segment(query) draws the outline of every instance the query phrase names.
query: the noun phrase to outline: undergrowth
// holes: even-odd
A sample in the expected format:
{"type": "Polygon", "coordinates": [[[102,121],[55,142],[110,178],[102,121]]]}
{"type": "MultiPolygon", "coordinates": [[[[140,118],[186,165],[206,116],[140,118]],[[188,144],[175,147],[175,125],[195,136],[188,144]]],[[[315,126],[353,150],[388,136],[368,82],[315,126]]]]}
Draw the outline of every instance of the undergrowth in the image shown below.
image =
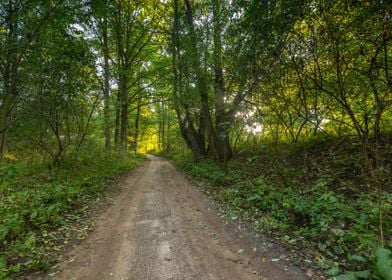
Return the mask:
{"type": "MultiPolygon", "coordinates": [[[[85,216],[91,206],[108,188],[110,180],[139,166],[143,158],[139,156],[129,156],[125,157],[115,154],[110,154],[102,152],[97,149],[89,149],[64,158],[59,167],[50,169],[44,160],[25,160],[19,160],[10,157],[7,162],[2,162],[0,168],[0,279],[12,278],[26,271],[46,270],[53,262],[53,252],[61,250],[71,237],[72,227],[78,227],[77,223],[85,216]]],[[[79,228],[73,231],[78,233],[78,238],[82,239],[88,228],[79,228]]]]}
{"type": "MultiPolygon", "coordinates": [[[[366,174],[358,145],[336,140],[323,140],[318,142],[293,144],[285,144],[275,147],[266,144],[256,153],[244,153],[230,162],[226,171],[212,160],[203,160],[195,163],[188,154],[175,153],[170,155],[180,167],[191,176],[207,183],[208,192],[213,193],[223,206],[228,216],[234,219],[241,218],[251,221],[256,228],[279,239],[288,246],[304,249],[313,252],[314,260],[329,276],[338,279],[392,279],[391,239],[392,235],[392,194],[391,190],[392,180],[390,172],[391,162],[384,161],[382,183],[385,187],[381,192],[375,192],[366,174]],[[380,248],[380,212],[383,219],[384,248],[380,248]]],[[[386,148],[385,153],[391,152],[386,148]]]]}

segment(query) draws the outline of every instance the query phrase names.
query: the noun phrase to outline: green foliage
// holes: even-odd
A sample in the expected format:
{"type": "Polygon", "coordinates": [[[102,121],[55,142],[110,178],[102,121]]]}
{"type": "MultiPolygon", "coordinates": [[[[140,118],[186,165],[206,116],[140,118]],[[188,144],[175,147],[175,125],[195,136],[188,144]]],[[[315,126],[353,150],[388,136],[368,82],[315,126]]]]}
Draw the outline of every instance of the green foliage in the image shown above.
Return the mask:
{"type": "Polygon", "coordinates": [[[44,268],[43,256],[46,251],[45,235],[67,223],[72,209],[86,210],[83,204],[105,190],[105,180],[130,168],[139,161],[96,151],[79,152],[89,143],[105,140],[107,152],[114,145],[126,155],[128,142],[134,151],[169,151],[187,145],[197,159],[208,156],[218,161],[204,159],[193,164],[187,153],[173,156],[185,171],[195,178],[207,181],[233,219],[240,216],[252,220],[256,226],[279,236],[290,244],[313,247],[324,258],[340,263],[340,267],[332,266],[331,275],[335,276],[345,270],[359,270],[340,277],[367,278],[367,271],[386,278],[385,252],[374,255],[380,235],[380,217],[384,217],[383,225],[385,240],[391,239],[392,163],[391,41],[390,1],[302,1],[294,0],[186,1],[185,6],[178,1],[0,1],[0,74],[0,249],[8,258],[0,258],[0,276],[29,268],[44,268]],[[242,156],[221,169],[234,151],[242,156]],[[52,171],[47,170],[48,157],[52,171]]]}
{"type": "Polygon", "coordinates": [[[376,257],[376,267],[380,276],[384,278],[386,280],[392,280],[392,261],[391,250],[386,249],[382,248],[378,248],[375,253],[376,257]]]}
{"type": "MultiPolygon", "coordinates": [[[[360,271],[350,271],[340,275],[336,276],[340,271],[336,267],[328,271],[330,273],[326,273],[330,276],[334,276],[333,279],[336,280],[347,280],[370,279],[379,279],[392,280],[392,265],[391,250],[383,248],[377,248],[374,255],[372,256],[370,270],[360,271]]],[[[366,260],[362,259],[360,260],[364,262],[366,260]]]]}
{"type": "Polygon", "coordinates": [[[333,279],[338,280],[350,280],[365,279],[369,279],[370,275],[371,275],[370,271],[360,271],[358,272],[349,272],[345,274],[339,276],[333,277],[333,279]]]}
{"type": "Polygon", "coordinates": [[[216,164],[211,160],[204,160],[198,163],[199,164],[194,165],[191,163],[186,164],[183,166],[185,171],[186,171],[190,174],[196,178],[201,179],[207,179],[211,184],[216,185],[226,185],[228,181],[228,179],[224,171],[215,167],[216,164]]]}
{"type": "Polygon", "coordinates": [[[8,275],[13,275],[19,271],[43,269],[49,264],[49,256],[56,246],[56,240],[55,235],[56,231],[65,229],[75,223],[86,211],[90,202],[107,189],[107,182],[121,174],[137,167],[143,158],[136,156],[123,157],[117,154],[108,154],[95,149],[91,149],[66,157],[63,162],[60,169],[48,170],[46,164],[35,163],[29,165],[22,161],[17,161],[11,165],[3,164],[1,170],[8,175],[2,177],[0,192],[0,217],[0,252],[5,258],[0,259],[0,279],[8,275]],[[14,170],[11,177],[9,170],[14,170]],[[71,213],[73,218],[69,219],[71,213]]]}
{"type": "MultiPolygon", "coordinates": [[[[259,155],[251,155],[246,158],[238,158],[230,163],[227,170],[223,170],[219,165],[209,160],[194,162],[186,157],[174,157],[175,161],[192,177],[203,180],[214,187],[206,187],[222,204],[229,217],[233,219],[241,217],[252,222],[255,227],[274,236],[289,246],[310,248],[317,253],[319,265],[327,270],[329,276],[336,276],[345,270],[360,271],[343,274],[340,279],[377,279],[385,278],[389,255],[384,251],[376,250],[380,242],[379,232],[380,210],[383,216],[384,239],[390,240],[392,233],[392,218],[387,214],[392,212],[392,193],[384,191],[378,194],[372,193],[366,185],[368,182],[366,177],[361,175],[359,151],[343,143],[339,153],[331,153],[330,147],[335,141],[325,140],[323,141],[279,146],[275,149],[267,145],[259,155]],[[355,183],[359,186],[356,190],[351,187],[355,183]]],[[[386,177],[385,182],[391,179],[386,177]]]]}
{"type": "Polygon", "coordinates": [[[1,257],[0,258],[0,279],[2,279],[6,278],[7,268],[6,262],[5,258],[1,257]]]}

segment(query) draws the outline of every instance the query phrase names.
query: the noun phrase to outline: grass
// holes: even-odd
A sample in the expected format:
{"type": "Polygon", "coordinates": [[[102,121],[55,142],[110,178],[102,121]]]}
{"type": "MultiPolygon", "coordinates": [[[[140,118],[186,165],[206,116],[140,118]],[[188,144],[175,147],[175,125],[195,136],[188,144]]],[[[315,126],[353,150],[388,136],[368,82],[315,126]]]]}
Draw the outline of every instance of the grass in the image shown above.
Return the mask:
{"type": "Polygon", "coordinates": [[[76,231],[78,239],[83,239],[89,229],[86,225],[82,228],[78,228],[78,224],[87,214],[92,205],[111,187],[111,180],[139,166],[144,159],[140,156],[132,156],[122,157],[116,154],[108,154],[95,149],[90,149],[64,158],[59,168],[49,169],[45,161],[39,160],[18,160],[12,157],[6,162],[2,162],[0,166],[1,181],[0,182],[0,279],[12,278],[27,271],[46,270],[54,261],[53,254],[60,250],[71,238],[76,231]]]}
{"type": "MultiPolygon", "coordinates": [[[[180,167],[192,177],[207,183],[207,191],[215,196],[223,206],[228,216],[234,219],[240,217],[249,221],[258,229],[273,236],[290,247],[313,251],[314,260],[330,277],[340,275],[335,279],[358,279],[364,275],[363,279],[388,279],[386,273],[392,278],[392,270],[380,271],[382,264],[391,267],[390,249],[392,249],[392,195],[391,188],[392,182],[390,157],[386,156],[379,173],[384,190],[376,192],[371,180],[366,173],[359,146],[341,139],[321,139],[315,142],[292,144],[283,144],[277,147],[266,144],[257,152],[243,152],[241,157],[237,157],[229,163],[228,170],[224,170],[212,160],[193,161],[189,154],[172,154],[171,156],[180,167]],[[378,249],[380,245],[380,212],[383,219],[383,227],[385,249],[378,249]],[[361,275],[357,273],[346,271],[361,271],[361,275]]],[[[383,151],[386,155],[392,151],[386,146],[383,151]]]]}

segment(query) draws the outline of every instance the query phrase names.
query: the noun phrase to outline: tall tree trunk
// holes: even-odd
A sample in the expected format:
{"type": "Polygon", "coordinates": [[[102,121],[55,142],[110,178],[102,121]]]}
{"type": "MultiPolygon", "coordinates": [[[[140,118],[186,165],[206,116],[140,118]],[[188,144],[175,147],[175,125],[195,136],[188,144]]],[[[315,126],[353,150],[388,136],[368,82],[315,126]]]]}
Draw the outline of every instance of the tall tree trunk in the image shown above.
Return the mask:
{"type": "Polygon", "coordinates": [[[114,140],[114,144],[115,148],[119,149],[120,137],[120,124],[121,102],[121,98],[120,91],[117,92],[116,109],[115,121],[114,140]]]}
{"type": "Polygon", "coordinates": [[[164,150],[166,153],[170,152],[171,148],[170,136],[171,124],[170,118],[168,118],[167,121],[167,130],[165,143],[164,150]]]}
{"type": "Polygon", "coordinates": [[[181,67],[179,67],[180,62],[179,55],[180,50],[179,35],[179,17],[178,0],[173,0],[174,10],[174,19],[172,37],[172,57],[173,79],[173,84],[174,106],[181,134],[187,146],[191,151],[195,159],[197,160],[204,156],[206,152],[205,147],[204,138],[199,135],[194,127],[193,121],[190,115],[188,106],[183,102],[187,102],[181,98],[182,84],[182,72],[181,67]],[[180,107],[183,107],[185,113],[182,113],[180,107]]]}
{"type": "Polygon", "coordinates": [[[104,122],[104,126],[105,144],[105,148],[107,151],[111,148],[110,125],[109,105],[110,89],[110,85],[109,80],[110,80],[109,57],[108,34],[108,22],[106,8],[105,6],[105,15],[103,21],[103,25],[102,29],[103,35],[103,45],[104,67],[104,122]]]}
{"type": "Polygon", "coordinates": [[[120,89],[121,99],[121,106],[120,127],[120,136],[121,152],[125,155],[127,151],[128,139],[128,123],[129,125],[128,117],[128,79],[127,75],[123,72],[121,79],[120,89]]]}
{"type": "Polygon", "coordinates": [[[164,150],[165,144],[165,122],[166,114],[164,114],[161,121],[161,145],[160,149],[163,150],[164,150]]]}
{"type": "Polygon", "coordinates": [[[17,24],[12,15],[15,11],[14,2],[10,0],[8,3],[6,22],[5,26],[7,34],[5,42],[5,59],[2,74],[3,78],[4,92],[3,99],[1,100],[0,115],[0,159],[7,150],[7,133],[12,120],[12,112],[15,106],[17,94],[17,88],[18,70],[19,66],[17,56],[17,50],[18,46],[17,41],[17,24]]]}
{"type": "Polygon", "coordinates": [[[224,100],[225,96],[224,80],[222,66],[222,47],[221,36],[222,30],[221,13],[220,8],[224,6],[221,0],[213,0],[213,25],[214,31],[213,35],[214,45],[214,61],[215,83],[215,127],[216,131],[215,136],[216,150],[219,161],[223,162],[224,166],[226,166],[228,161],[232,156],[232,150],[228,134],[229,125],[226,117],[225,102],[224,100]]]}
{"type": "Polygon", "coordinates": [[[162,122],[163,118],[162,113],[162,109],[161,104],[157,105],[159,106],[158,113],[158,149],[161,149],[162,147],[162,140],[163,142],[162,133],[162,122]]]}
{"type": "MultiPolygon", "coordinates": [[[[4,157],[3,156],[7,151],[7,143],[6,138],[7,140],[7,134],[9,127],[9,123],[10,125],[11,121],[12,101],[10,96],[8,96],[2,101],[4,102],[0,109],[1,109],[0,114],[1,112],[0,121],[1,121],[0,128],[0,158],[4,157]]],[[[9,95],[9,93],[6,94],[9,95]]]]}
{"type": "Polygon", "coordinates": [[[212,153],[217,160],[219,157],[216,152],[215,133],[210,112],[207,85],[207,80],[204,73],[202,69],[201,60],[197,46],[198,39],[196,33],[194,25],[192,8],[191,4],[189,0],[184,0],[188,26],[191,39],[191,43],[193,64],[197,82],[197,88],[199,92],[201,105],[200,110],[200,126],[202,129],[201,133],[205,134],[205,138],[208,142],[211,149],[212,153]]]}
{"type": "Polygon", "coordinates": [[[134,151],[136,154],[138,150],[139,136],[140,130],[139,126],[140,122],[141,109],[142,109],[141,103],[141,99],[139,97],[138,101],[136,114],[135,121],[134,141],[134,151]]]}

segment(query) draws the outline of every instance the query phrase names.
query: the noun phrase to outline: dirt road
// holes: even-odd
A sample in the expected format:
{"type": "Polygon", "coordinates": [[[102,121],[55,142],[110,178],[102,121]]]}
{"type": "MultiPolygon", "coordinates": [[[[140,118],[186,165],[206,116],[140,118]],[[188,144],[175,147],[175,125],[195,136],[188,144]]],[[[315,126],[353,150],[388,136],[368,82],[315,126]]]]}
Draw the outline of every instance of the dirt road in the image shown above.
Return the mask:
{"type": "MultiPolygon", "coordinates": [[[[235,280],[248,279],[308,279],[305,273],[295,266],[281,260],[273,259],[274,252],[254,248],[262,244],[255,244],[243,230],[239,230],[236,225],[219,216],[213,204],[174,167],[168,161],[149,155],[148,159],[143,167],[125,180],[122,192],[118,196],[115,201],[98,219],[95,230],[84,241],[69,252],[64,263],[57,268],[57,273],[47,279],[132,279],[136,280],[175,279],[198,279],[202,280],[215,279],[231,279],[235,280]]],[[[276,245],[263,247],[276,249],[276,245]]],[[[277,259],[282,252],[275,252],[277,259]]]]}

